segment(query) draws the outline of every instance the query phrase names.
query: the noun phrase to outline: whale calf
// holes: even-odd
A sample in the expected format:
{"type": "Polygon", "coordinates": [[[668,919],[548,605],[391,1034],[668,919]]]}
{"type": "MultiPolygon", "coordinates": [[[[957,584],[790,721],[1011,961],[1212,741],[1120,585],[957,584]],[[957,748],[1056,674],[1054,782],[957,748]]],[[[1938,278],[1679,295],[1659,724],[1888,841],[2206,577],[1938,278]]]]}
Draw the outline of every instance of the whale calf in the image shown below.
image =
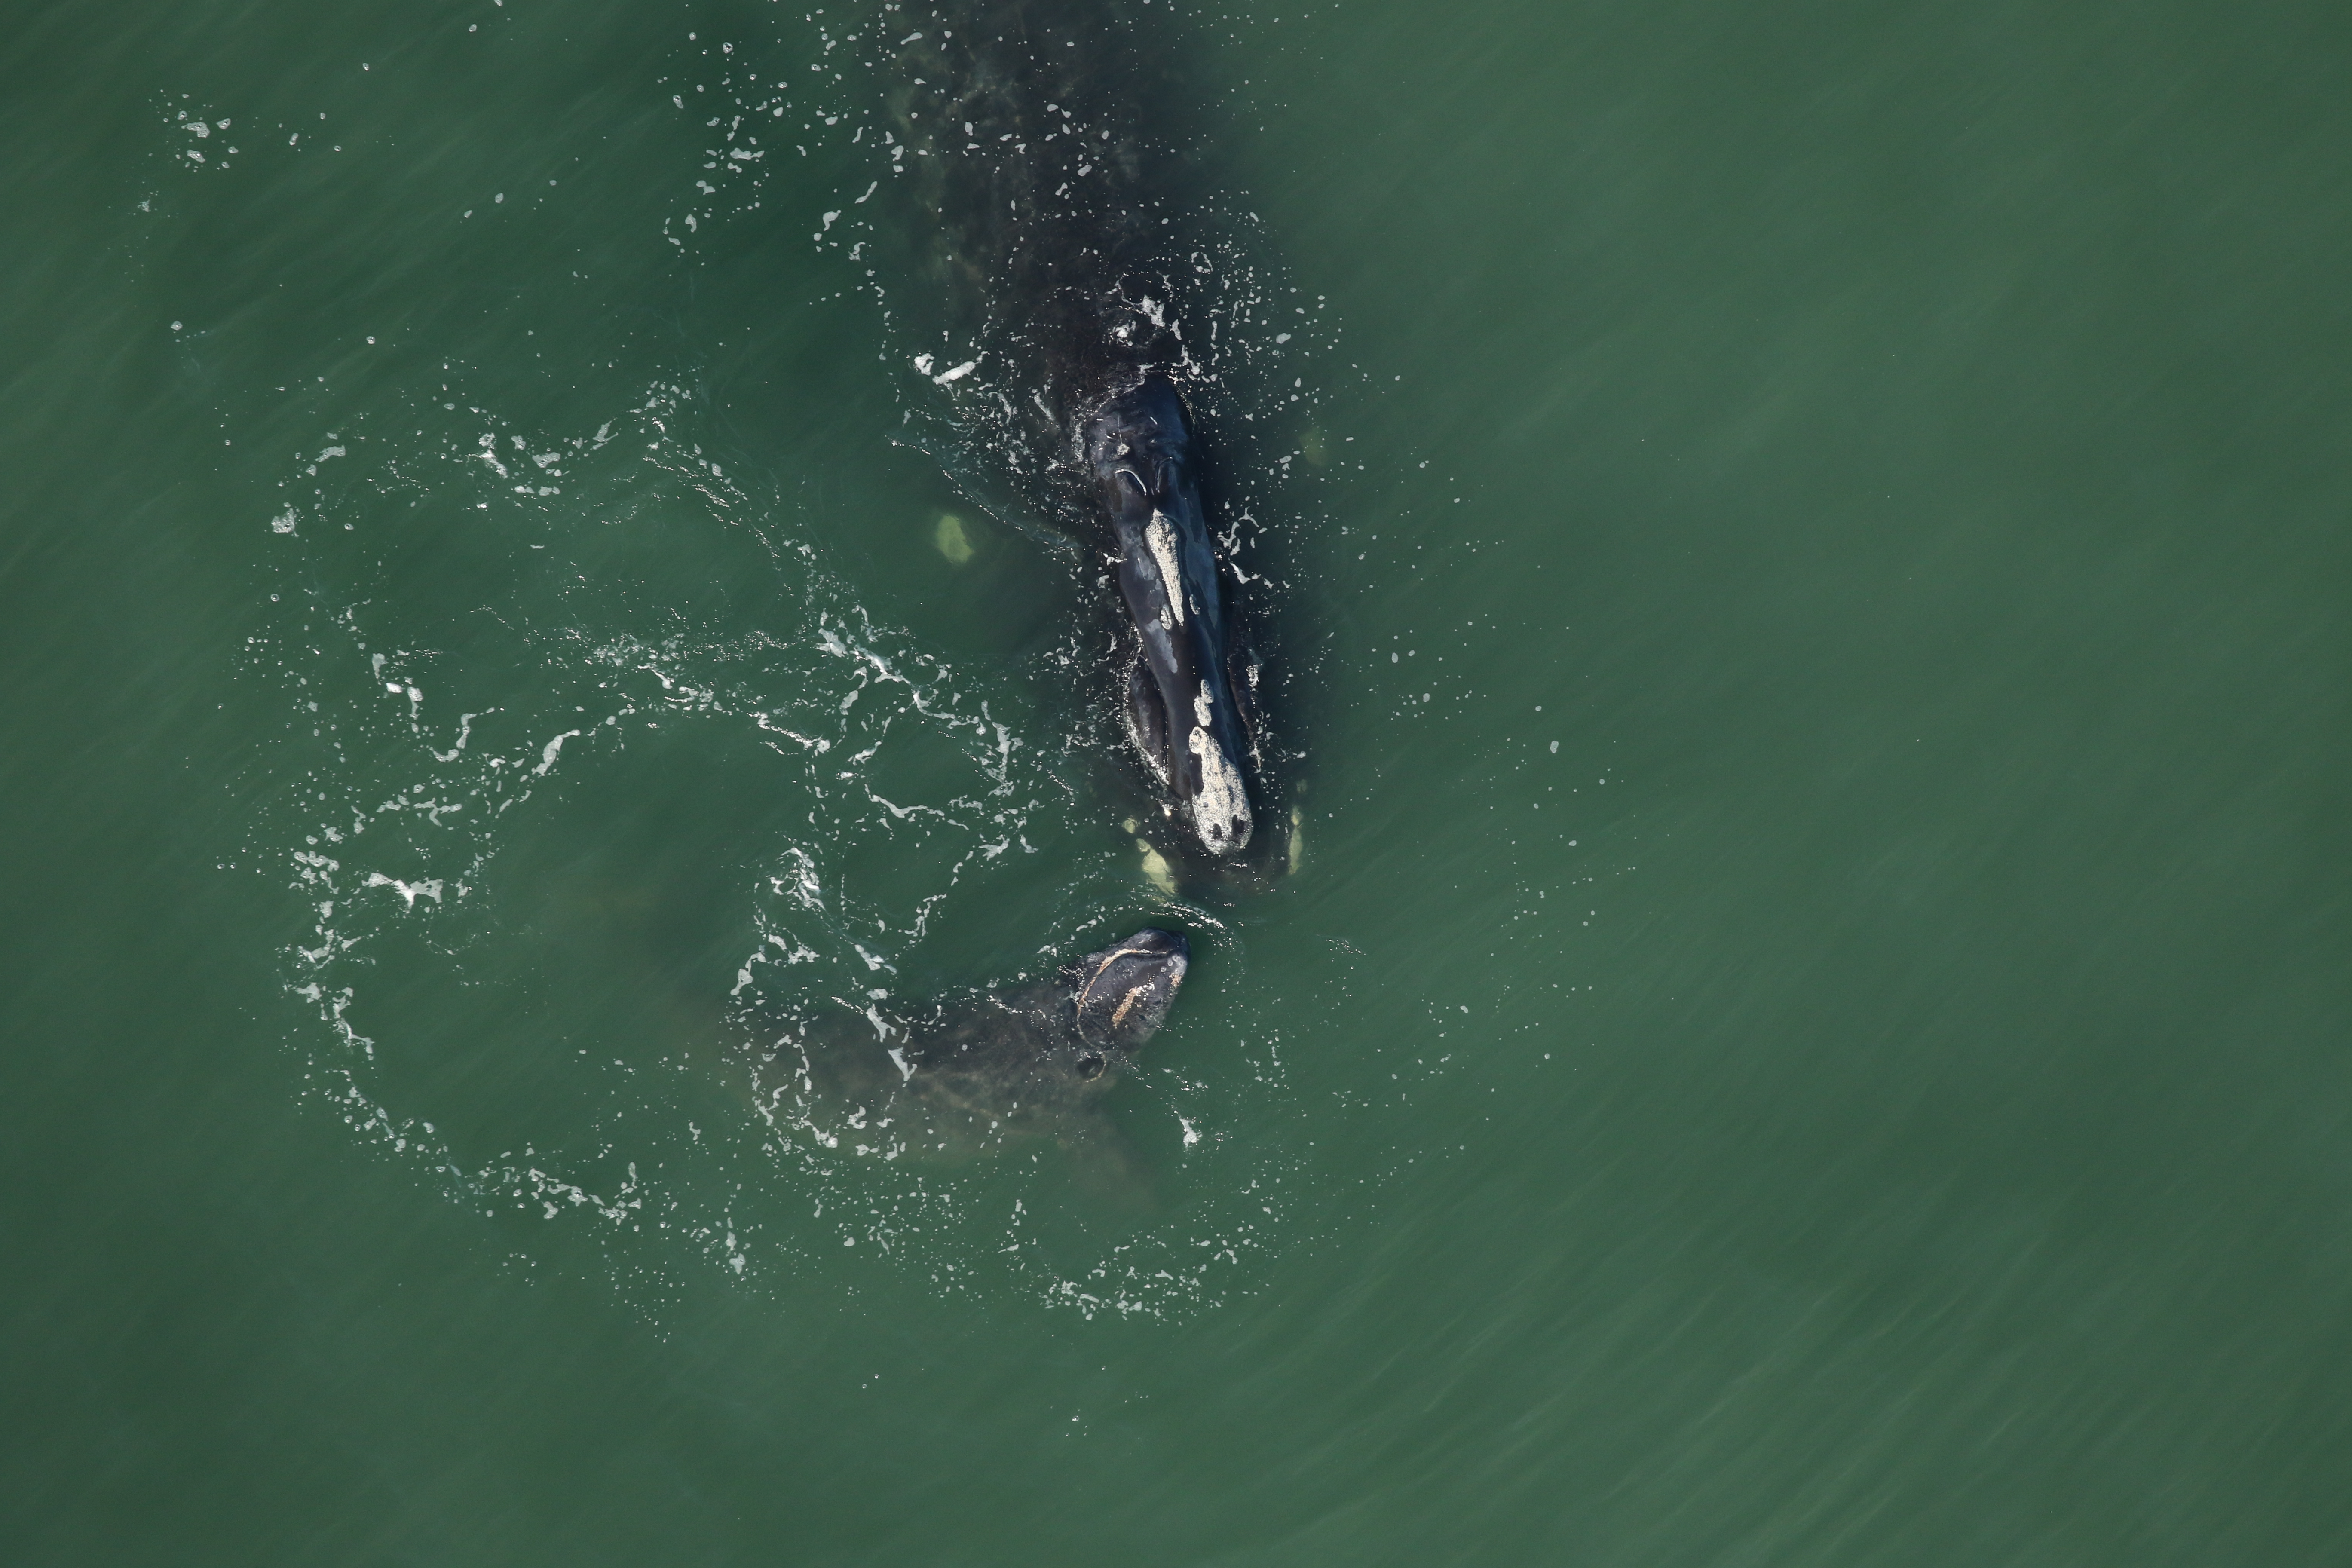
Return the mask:
{"type": "Polygon", "coordinates": [[[965,1156],[1018,1139],[1047,1138],[1073,1146],[1108,1147],[1114,1142],[1099,1104],[1163,1025],[1190,964],[1189,944],[1181,933],[1148,927],[1107,948],[1062,964],[1048,977],[937,1004],[912,1015],[845,1014],[788,1033],[766,1048],[762,1107],[835,1139],[850,1137],[889,1154],[965,1156]]]}

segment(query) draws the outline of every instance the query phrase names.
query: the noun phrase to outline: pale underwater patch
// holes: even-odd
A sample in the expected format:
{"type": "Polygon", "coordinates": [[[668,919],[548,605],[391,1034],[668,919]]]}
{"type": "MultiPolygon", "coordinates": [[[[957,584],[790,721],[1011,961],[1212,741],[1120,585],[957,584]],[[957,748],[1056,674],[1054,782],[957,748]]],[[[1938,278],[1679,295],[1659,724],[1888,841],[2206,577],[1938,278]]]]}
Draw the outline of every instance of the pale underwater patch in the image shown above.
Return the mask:
{"type": "Polygon", "coordinates": [[[934,532],[934,542],[940,554],[952,565],[961,567],[971,560],[977,552],[963,519],[955,513],[942,512],[939,517],[934,532]]]}

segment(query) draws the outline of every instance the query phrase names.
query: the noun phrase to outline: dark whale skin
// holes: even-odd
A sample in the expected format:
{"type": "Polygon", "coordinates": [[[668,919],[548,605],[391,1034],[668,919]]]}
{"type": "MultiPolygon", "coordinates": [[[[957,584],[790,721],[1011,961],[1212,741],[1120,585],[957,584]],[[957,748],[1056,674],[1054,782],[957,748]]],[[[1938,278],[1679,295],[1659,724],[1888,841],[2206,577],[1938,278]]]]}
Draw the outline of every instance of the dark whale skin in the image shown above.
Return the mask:
{"type": "Polygon", "coordinates": [[[1197,479],[1198,457],[1191,426],[1173,385],[1154,373],[1108,403],[1084,427],[1085,446],[1116,541],[1117,575],[1140,647],[1128,688],[1129,735],[1175,801],[1197,841],[1214,857],[1234,856],[1248,845],[1254,822],[1249,748],[1232,667],[1234,647],[1221,567],[1202,510],[1197,479]]]}
{"type": "Polygon", "coordinates": [[[1126,728],[1160,796],[1142,816],[1172,843],[1171,864],[1229,882],[1254,839],[1279,860],[1281,848],[1257,828],[1268,815],[1256,733],[1255,660],[1243,653],[1236,578],[1222,560],[1204,500],[1200,431],[1177,388],[1202,373],[1187,346],[1204,326],[1183,319],[1184,282],[1205,264],[1181,220],[1198,137],[1166,21],[1149,10],[1084,0],[955,0],[903,6],[905,39],[895,46],[890,105],[919,213],[911,264],[933,287],[910,315],[938,334],[937,364],[960,373],[949,383],[963,418],[1008,438],[1000,444],[1031,501],[1113,566],[1132,637],[1117,657],[1126,728]]]}
{"type": "Polygon", "coordinates": [[[1190,963],[1189,944],[1179,933],[1148,927],[1118,944],[1064,964],[1047,979],[992,990],[908,1016],[845,1016],[788,1034],[765,1051],[761,1101],[767,1113],[797,1121],[827,1142],[850,1137],[887,1152],[922,1158],[969,1156],[1018,1139],[1048,1138],[1071,1145],[1107,1146],[1111,1135],[1098,1104],[1163,1023],[1190,963]]]}
{"type": "Polygon", "coordinates": [[[930,288],[908,305],[916,325],[938,331],[943,353],[967,344],[999,393],[1040,467],[1076,478],[1073,437],[1088,416],[1150,370],[1184,364],[1183,324],[1168,316],[1169,278],[1186,272],[1194,239],[1169,219],[1188,169],[1185,93],[1169,70],[1171,49],[1156,18],[1087,0],[955,0],[903,6],[907,39],[894,47],[888,104],[896,135],[904,142],[919,220],[910,261],[930,288]]]}

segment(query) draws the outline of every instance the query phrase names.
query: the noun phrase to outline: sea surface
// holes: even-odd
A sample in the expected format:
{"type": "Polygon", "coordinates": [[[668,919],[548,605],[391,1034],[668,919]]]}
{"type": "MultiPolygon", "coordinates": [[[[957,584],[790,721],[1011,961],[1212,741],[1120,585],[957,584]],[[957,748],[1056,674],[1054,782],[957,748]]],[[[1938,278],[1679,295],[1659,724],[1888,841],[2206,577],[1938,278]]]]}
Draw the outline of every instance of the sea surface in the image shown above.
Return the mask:
{"type": "Polygon", "coordinates": [[[1296,871],[1248,896],[1172,894],[1136,842],[1098,576],[1002,485],[927,340],[911,205],[881,135],[897,8],[539,0],[15,5],[0,68],[0,1561],[43,1565],[1748,1565],[2321,1568],[2352,1562],[2352,16],[2323,4],[1196,4],[1154,8],[1214,241],[1223,490],[1271,670],[1275,768],[1299,813],[1296,871]],[[947,1162],[777,1100],[758,1052],[780,1029],[1014,983],[1147,922],[1186,931],[1195,961],[1167,1026],[1108,1102],[1134,1176],[1113,1185],[1049,1140],[947,1162]]]}

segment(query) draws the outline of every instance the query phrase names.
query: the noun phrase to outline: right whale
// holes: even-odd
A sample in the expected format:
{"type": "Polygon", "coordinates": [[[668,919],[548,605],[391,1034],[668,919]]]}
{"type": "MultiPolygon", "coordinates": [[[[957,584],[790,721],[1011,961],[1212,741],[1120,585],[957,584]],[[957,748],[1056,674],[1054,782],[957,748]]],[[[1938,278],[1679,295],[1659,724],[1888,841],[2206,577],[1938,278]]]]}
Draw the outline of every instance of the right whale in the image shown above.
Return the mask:
{"type": "Polygon", "coordinates": [[[1193,132],[1198,98],[1173,73],[1185,50],[1154,13],[1081,0],[933,0],[904,8],[908,35],[893,47],[894,163],[908,171],[921,211],[910,259],[936,288],[908,304],[919,337],[938,344],[915,361],[947,393],[967,431],[992,447],[1032,510],[1056,516],[1114,571],[1129,628],[1112,655],[1124,726],[1160,799],[1140,816],[1186,883],[1248,883],[1285,860],[1284,821],[1268,802],[1256,697],[1260,666],[1239,628],[1238,576],[1223,558],[1204,502],[1202,436],[1180,388],[1214,390],[1202,359],[1221,310],[1209,250],[1186,224],[1201,137],[1193,132]]]}
{"type": "Polygon", "coordinates": [[[1237,647],[1214,543],[1203,514],[1197,477],[1198,457],[1190,423],[1172,384],[1155,372],[1108,401],[1084,426],[1083,443],[1117,546],[1117,576],[1139,645],[1128,674],[1125,710],[1129,736],[1199,844],[1213,857],[1234,857],[1247,847],[1253,834],[1246,701],[1258,674],[1255,663],[1235,668],[1237,647]]]}
{"type": "Polygon", "coordinates": [[[868,1137],[885,1153],[932,1158],[966,1156],[1017,1140],[1045,1138],[1104,1157],[1119,1147],[1099,1103],[1163,1024],[1190,964],[1190,946],[1181,933],[1147,927],[1109,947],[1065,963],[1047,977],[944,1001],[910,1014],[834,1013],[820,1024],[793,1028],[759,1054],[762,1063],[782,1077],[759,1091],[763,1108],[816,1130],[828,1120],[837,1128],[821,1135],[868,1137]]]}

